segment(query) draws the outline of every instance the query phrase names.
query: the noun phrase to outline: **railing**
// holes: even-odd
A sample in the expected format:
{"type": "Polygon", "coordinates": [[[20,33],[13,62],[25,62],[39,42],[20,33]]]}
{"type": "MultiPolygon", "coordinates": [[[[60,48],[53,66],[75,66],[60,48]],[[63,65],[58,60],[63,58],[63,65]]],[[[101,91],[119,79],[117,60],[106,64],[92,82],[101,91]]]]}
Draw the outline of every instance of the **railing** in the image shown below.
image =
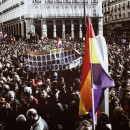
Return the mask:
{"type": "Polygon", "coordinates": [[[46,18],[84,18],[84,16],[46,16],[46,18]]]}
{"type": "Polygon", "coordinates": [[[16,4],[2,11],[2,13],[5,13],[13,9],[18,7],[19,5],[19,3],[16,4]]]}

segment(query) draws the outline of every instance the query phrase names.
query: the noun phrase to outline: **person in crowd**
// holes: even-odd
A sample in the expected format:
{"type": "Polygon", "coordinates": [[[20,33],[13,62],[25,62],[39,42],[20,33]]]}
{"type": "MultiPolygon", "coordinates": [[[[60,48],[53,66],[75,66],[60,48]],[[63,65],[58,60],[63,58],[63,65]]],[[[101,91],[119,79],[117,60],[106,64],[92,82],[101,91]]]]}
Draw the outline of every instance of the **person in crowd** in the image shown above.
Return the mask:
{"type": "Polygon", "coordinates": [[[112,126],[112,130],[118,130],[116,129],[120,130],[125,129],[125,130],[129,130],[130,129],[129,122],[130,121],[128,116],[128,112],[127,114],[121,107],[116,107],[114,110],[113,117],[111,121],[112,126]]]}
{"type": "Polygon", "coordinates": [[[42,85],[43,83],[41,79],[39,79],[41,78],[36,75],[35,79],[32,80],[32,93],[35,95],[37,87],[39,86],[37,85],[42,85]]]}
{"type": "Polygon", "coordinates": [[[97,123],[96,130],[111,130],[111,126],[109,118],[109,116],[103,112],[102,111],[100,117],[98,114],[98,119],[97,123]]]}
{"type": "MultiPolygon", "coordinates": [[[[42,117],[47,123],[50,129],[51,130],[57,129],[74,130],[75,128],[75,122],[81,121],[81,117],[78,116],[78,110],[80,94],[80,85],[82,70],[82,61],[81,65],[72,69],[64,70],[60,69],[59,71],[52,71],[50,67],[42,72],[34,72],[26,67],[26,61],[24,56],[27,51],[39,51],[55,49],[56,47],[53,40],[51,39],[44,41],[44,44],[37,43],[33,44],[33,39],[30,44],[26,38],[25,41],[16,41],[16,45],[15,43],[9,44],[9,39],[7,44],[0,44],[0,90],[0,98],[4,98],[2,102],[5,113],[5,122],[3,119],[1,124],[8,124],[4,125],[14,129],[13,126],[11,127],[11,123],[14,124],[14,118],[11,122],[12,114],[17,120],[16,122],[22,121],[25,123],[20,123],[20,125],[28,123],[28,118],[26,117],[26,113],[29,109],[33,108],[37,110],[38,115],[42,117]],[[12,106],[15,106],[16,103],[16,115],[13,115],[12,106]],[[16,96],[11,96],[10,91],[14,92],[16,96]],[[20,101],[20,105],[17,105],[16,100],[20,101]],[[6,116],[6,112],[9,113],[6,116]],[[6,120],[7,118],[10,120],[6,120]]],[[[119,125],[122,129],[122,121],[124,124],[128,124],[129,116],[129,92],[127,87],[130,85],[130,79],[129,52],[129,48],[130,47],[115,43],[113,44],[107,44],[108,50],[109,69],[109,73],[115,82],[115,87],[109,89],[110,91],[109,103],[110,105],[110,114],[109,118],[112,123],[113,129],[116,129],[117,122],[119,121],[119,125]],[[122,111],[114,110],[119,107],[121,107],[122,111]],[[117,113],[124,113],[120,114],[117,113]]],[[[85,46],[84,41],[77,39],[69,39],[63,42],[70,43],[68,44],[64,44],[63,47],[71,47],[77,50],[82,57],[84,56],[84,52],[85,46]]],[[[1,110],[0,114],[4,114],[1,110]]],[[[106,117],[104,114],[103,119],[106,117]]],[[[20,128],[18,124],[18,130],[20,128]]],[[[28,124],[27,129],[29,129],[28,124]]],[[[107,125],[105,121],[106,127],[107,125]]]]}
{"type": "Polygon", "coordinates": [[[10,105],[10,106],[15,114],[16,111],[16,106],[19,105],[20,105],[20,103],[15,97],[15,92],[13,91],[9,91],[8,94],[7,101],[10,105]]]}
{"type": "Polygon", "coordinates": [[[28,110],[26,114],[28,121],[30,125],[30,129],[28,130],[49,130],[49,126],[48,125],[45,121],[45,120],[40,117],[35,109],[32,108],[28,110]]]}
{"type": "Polygon", "coordinates": [[[29,126],[27,122],[27,121],[26,117],[22,114],[20,114],[20,116],[19,114],[17,118],[16,116],[16,123],[15,130],[29,130],[30,127],[29,126]]]}
{"type": "Polygon", "coordinates": [[[22,97],[22,101],[21,102],[23,113],[25,114],[26,111],[31,108],[35,108],[38,112],[39,108],[38,101],[34,96],[27,92],[23,92],[22,97]]]}
{"type": "Polygon", "coordinates": [[[127,112],[130,119],[130,86],[127,86],[126,88],[125,97],[126,101],[126,105],[124,110],[126,111],[124,112],[127,112]]]}
{"type": "Polygon", "coordinates": [[[3,97],[7,99],[8,95],[8,93],[10,90],[10,89],[9,85],[5,84],[3,86],[3,97]]]}
{"type": "Polygon", "coordinates": [[[15,116],[11,108],[9,103],[6,102],[5,98],[0,98],[0,123],[2,127],[6,130],[14,129],[14,125],[15,123],[14,118],[15,116]]]}
{"type": "Polygon", "coordinates": [[[82,122],[81,120],[79,127],[75,130],[85,130],[83,129],[88,130],[92,130],[92,125],[89,121],[85,120],[83,120],[82,122]]]}

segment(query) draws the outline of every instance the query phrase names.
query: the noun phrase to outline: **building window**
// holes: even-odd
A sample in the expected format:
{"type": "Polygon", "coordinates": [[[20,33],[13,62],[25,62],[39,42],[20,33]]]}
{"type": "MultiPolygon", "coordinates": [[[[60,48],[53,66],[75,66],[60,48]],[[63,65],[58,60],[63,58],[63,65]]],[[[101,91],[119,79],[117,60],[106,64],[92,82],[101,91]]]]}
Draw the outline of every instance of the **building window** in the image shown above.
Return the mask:
{"type": "Polygon", "coordinates": [[[49,6],[48,5],[47,10],[48,16],[51,16],[51,7],[49,6]]]}
{"type": "Polygon", "coordinates": [[[61,16],[61,11],[59,6],[56,7],[56,12],[57,16],[61,16]]]}
{"type": "Polygon", "coordinates": [[[65,14],[66,16],[70,16],[70,11],[68,6],[66,6],[65,9],[65,14]]]}
{"type": "Polygon", "coordinates": [[[74,8],[75,16],[78,16],[78,9],[76,5],[74,8]]]}
{"type": "Polygon", "coordinates": [[[62,3],[62,0],[56,0],[57,3],[62,3]]]}
{"type": "Polygon", "coordinates": [[[117,20],[117,14],[115,14],[115,20],[117,20]]]}
{"type": "Polygon", "coordinates": [[[41,3],[41,0],[33,0],[33,3],[41,3]]]}
{"type": "Polygon", "coordinates": [[[74,3],[79,3],[81,1],[79,0],[74,0],[74,3]]]}
{"type": "Polygon", "coordinates": [[[92,0],[92,3],[98,3],[98,0],[92,0]]]}
{"type": "Polygon", "coordinates": [[[123,13],[123,17],[125,18],[125,13],[123,13]]]}
{"type": "Polygon", "coordinates": [[[65,0],[64,3],[71,3],[71,0],[65,0]]]}
{"type": "Polygon", "coordinates": [[[93,6],[92,12],[94,17],[95,15],[96,17],[96,6],[93,6]]]}
{"type": "Polygon", "coordinates": [[[53,3],[53,0],[47,0],[47,3],[53,3]]]}
{"type": "Polygon", "coordinates": [[[123,3],[123,10],[125,10],[125,3],[123,3]]]}
{"type": "Polygon", "coordinates": [[[130,12],[128,12],[128,18],[130,18],[130,12]]]}
{"type": "Polygon", "coordinates": [[[34,11],[35,18],[41,18],[41,11],[40,7],[36,6],[35,7],[35,13],[34,11]]]}

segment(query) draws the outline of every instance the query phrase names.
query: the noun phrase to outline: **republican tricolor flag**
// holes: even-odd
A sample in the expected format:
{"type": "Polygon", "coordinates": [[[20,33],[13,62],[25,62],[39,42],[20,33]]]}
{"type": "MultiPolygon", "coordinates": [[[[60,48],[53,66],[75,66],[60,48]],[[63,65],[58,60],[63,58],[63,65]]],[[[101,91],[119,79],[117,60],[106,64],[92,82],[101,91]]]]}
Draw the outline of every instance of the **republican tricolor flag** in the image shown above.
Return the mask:
{"type": "Polygon", "coordinates": [[[48,36],[46,34],[42,35],[44,36],[43,40],[49,40],[48,36]]]}
{"type": "Polygon", "coordinates": [[[58,37],[57,44],[56,48],[60,48],[62,46],[62,42],[60,38],[59,39],[58,37]]]}
{"type": "Polygon", "coordinates": [[[95,33],[94,33],[93,29],[89,16],[88,17],[88,21],[86,38],[85,45],[85,50],[84,55],[82,72],[81,83],[80,98],[79,111],[79,115],[81,116],[87,114],[89,114],[93,119],[93,115],[94,116],[92,111],[94,105],[94,113],[96,113],[102,101],[104,96],[104,92],[105,88],[114,86],[114,82],[108,74],[105,68],[105,66],[103,58],[101,52],[99,48],[98,43],[95,37],[95,33]]]}
{"type": "Polygon", "coordinates": [[[7,34],[5,32],[3,37],[6,38],[7,36],[7,34]]]}

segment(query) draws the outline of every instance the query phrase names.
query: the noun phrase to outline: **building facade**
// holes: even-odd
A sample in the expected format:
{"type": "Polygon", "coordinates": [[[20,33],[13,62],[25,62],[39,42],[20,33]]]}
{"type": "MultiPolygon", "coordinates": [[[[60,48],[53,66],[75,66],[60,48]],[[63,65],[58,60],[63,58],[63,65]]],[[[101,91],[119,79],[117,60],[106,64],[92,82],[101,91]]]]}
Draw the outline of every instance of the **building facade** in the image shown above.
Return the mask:
{"type": "Polygon", "coordinates": [[[36,34],[37,34],[41,37],[45,34],[50,38],[54,38],[59,37],[64,38],[68,36],[72,38],[77,37],[82,39],[85,35],[85,16],[89,15],[91,18],[94,28],[96,34],[102,34],[103,32],[103,23],[102,4],[102,0],[84,0],[72,0],[0,0],[0,25],[3,31],[7,33],[8,35],[12,34],[13,35],[20,35],[25,38],[29,38],[29,32],[36,34]],[[84,12],[85,9],[85,14],[84,12]]]}
{"type": "Polygon", "coordinates": [[[104,16],[103,23],[104,31],[104,35],[108,37],[115,37],[115,39],[120,39],[124,38],[127,39],[128,43],[130,40],[130,0],[104,0],[103,3],[103,12],[104,16]]]}

